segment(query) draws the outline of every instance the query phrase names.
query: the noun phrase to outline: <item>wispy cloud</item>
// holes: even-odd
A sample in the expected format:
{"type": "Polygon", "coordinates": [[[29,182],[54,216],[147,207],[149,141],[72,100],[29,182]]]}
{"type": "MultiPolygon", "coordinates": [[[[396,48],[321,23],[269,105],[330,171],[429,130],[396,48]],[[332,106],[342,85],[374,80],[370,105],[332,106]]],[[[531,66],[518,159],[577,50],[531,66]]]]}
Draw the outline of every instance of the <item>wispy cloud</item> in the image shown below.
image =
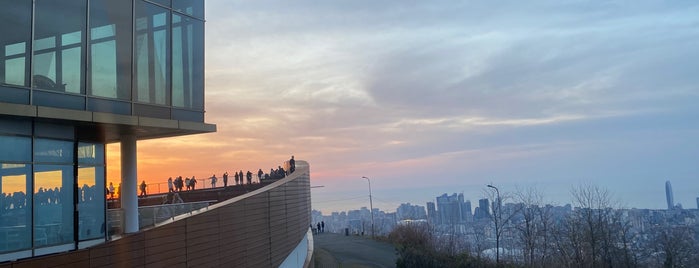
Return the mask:
{"type": "MultiPolygon", "coordinates": [[[[435,170],[463,167],[460,177],[476,177],[489,173],[526,174],[547,180],[568,180],[570,173],[562,167],[584,174],[600,174],[602,169],[584,169],[584,156],[594,155],[595,160],[614,162],[614,158],[642,162],[641,156],[610,151],[610,144],[631,144],[626,149],[657,148],[657,162],[662,155],[674,155],[673,150],[699,153],[693,144],[666,146],[653,144],[658,136],[689,142],[686,134],[698,128],[692,122],[699,114],[699,49],[699,5],[693,1],[656,2],[642,1],[633,3],[574,1],[508,1],[497,3],[474,1],[280,1],[259,0],[253,1],[207,1],[206,120],[218,124],[219,133],[144,144],[143,150],[177,155],[174,159],[214,159],[193,168],[208,173],[226,166],[265,167],[266,163],[283,161],[291,154],[310,161],[315,178],[329,182],[345,174],[376,173],[425,186],[420,177],[435,170]],[[528,170],[517,173],[515,167],[528,170]]],[[[636,173],[619,171],[614,176],[629,177],[636,173]]],[[[693,165],[685,160],[672,158],[679,163],[693,165]]],[[[689,180],[688,175],[679,173],[675,176],[689,180]]],[[[658,167],[639,166],[634,168],[649,169],[658,167]]]]}

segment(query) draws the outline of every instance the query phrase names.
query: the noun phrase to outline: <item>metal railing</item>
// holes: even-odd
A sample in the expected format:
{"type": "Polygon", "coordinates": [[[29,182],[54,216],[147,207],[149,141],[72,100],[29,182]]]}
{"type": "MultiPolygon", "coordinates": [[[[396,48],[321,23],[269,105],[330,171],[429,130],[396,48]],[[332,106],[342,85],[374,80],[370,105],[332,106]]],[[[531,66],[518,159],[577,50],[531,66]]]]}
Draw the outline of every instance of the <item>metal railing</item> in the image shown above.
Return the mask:
{"type": "MultiPolygon", "coordinates": [[[[176,217],[177,216],[192,212],[200,209],[207,208],[211,204],[216,202],[214,199],[209,201],[192,202],[186,203],[166,204],[160,205],[139,207],[138,211],[139,219],[139,229],[155,226],[157,224],[176,217]]],[[[124,230],[123,223],[123,209],[109,209],[107,215],[107,226],[110,237],[117,235],[122,235],[124,230]]]]}
{"type": "MultiPolygon", "coordinates": [[[[222,188],[224,187],[223,178],[221,177],[217,177],[217,181],[215,185],[211,185],[211,177],[207,178],[199,179],[198,178],[195,186],[195,190],[204,189],[211,189],[222,188]]],[[[167,193],[169,192],[168,182],[162,182],[160,183],[148,183],[146,189],[146,194],[149,195],[167,193]]],[[[240,181],[236,185],[235,179],[230,176],[229,177],[227,186],[229,187],[239,185],[247,184],[247,178],[244,183],[240,181]]],[[[264,177],[263,179],[259,178],[257,174],[253,174],[252,184],[256,184],[265,181],[264,177]]],[[[119,190],[115,188],[115,193],[112,199],[111,195],[107,195],[108,199],[115,200],[119,198],[119,190]]],[[[188,191],[185,185],[182,191],[188,191]]],[[[137,191],[140,195],[140,187],[137,191]]],[[[113,186],[117,188],[117,185],[113,186]]]]}

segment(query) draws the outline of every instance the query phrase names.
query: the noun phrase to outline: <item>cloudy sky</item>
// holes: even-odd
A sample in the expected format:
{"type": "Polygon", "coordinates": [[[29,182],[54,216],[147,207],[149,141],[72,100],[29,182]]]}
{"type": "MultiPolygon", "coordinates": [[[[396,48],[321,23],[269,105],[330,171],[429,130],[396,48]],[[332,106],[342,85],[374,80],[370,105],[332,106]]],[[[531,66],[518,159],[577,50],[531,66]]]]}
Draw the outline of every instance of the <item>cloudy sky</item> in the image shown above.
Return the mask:
{"type": "Polygon", "coordinates": [[[312,184],[325,186],[313,189],[313,208],[327,212],[368,206],[368,183],[360,177],[370,177],[375,207],[390,211],[403,202],[422,204],[443,193],[462,193],[474,202],[483,196],[486,183],[492,183],[505,192],[533,185],[545,191],[545,199],[558,204],[570,203],[570,187],[588,182],[607,188],[627,207],[665,208],[664,182],[671,180],[677,202],[694,209],[699,192],[699,5],[696,1],[499,1],[386,1],[364,0],[330,1],[207,1],[206,64],[206,121],[218,125],[218,133],[139,143],[139,172],[142,177],[164,177],[190,173],[203,177],[229,170],[268,170],[292,156],[310,162],[312,184]]]}

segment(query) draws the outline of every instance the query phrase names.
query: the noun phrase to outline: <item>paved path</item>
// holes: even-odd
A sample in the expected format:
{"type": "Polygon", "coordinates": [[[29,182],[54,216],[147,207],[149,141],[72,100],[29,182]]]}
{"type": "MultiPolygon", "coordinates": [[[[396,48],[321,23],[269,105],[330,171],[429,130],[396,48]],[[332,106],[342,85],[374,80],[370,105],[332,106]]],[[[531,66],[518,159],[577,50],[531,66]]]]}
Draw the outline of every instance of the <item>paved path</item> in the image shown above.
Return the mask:
{"type": "Polygon", "coordinates": [[[314,235],[314,255],[319,255],[321,262],[316,262],[316,268],[335,267],[395,267],[397,257],[395,249],[390,243],[376,241],[369,238],[357,236],[346,236],[338,234],[326,233],[314,235]]]}

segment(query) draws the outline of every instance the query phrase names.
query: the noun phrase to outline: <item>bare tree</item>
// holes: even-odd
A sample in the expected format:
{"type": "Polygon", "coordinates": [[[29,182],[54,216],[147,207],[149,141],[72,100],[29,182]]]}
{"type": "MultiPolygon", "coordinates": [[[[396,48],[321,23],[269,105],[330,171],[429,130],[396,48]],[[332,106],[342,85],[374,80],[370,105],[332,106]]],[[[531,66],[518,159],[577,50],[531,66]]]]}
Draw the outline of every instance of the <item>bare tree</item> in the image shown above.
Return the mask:
{"type": "Polygon", "coordinates": [[[543,195],[542,191],[534,187],[529,187],[522,189],[518,188],[514,196],[516,201],[519,202],[520,207],[518,221],[515,225],[518,233],[517,239],[521,245],[523,258],[525,266],[530,267],[547,267],[547,263],[549,243],[551,242],[551,235],[552,217],[551,206],[543,205],[543,195]]]}
{"type": "Polygon", "coordinates": [[[629,247],[630,241],[629,233],[630,225],[612,200],[612,196],[607,190],[591,184],[583,184],[573,188],[571,192],[575,209],[565,220],[557,232],[556,242],[559,260],[566,266],[593,267],[617,267],[622,266],[631,267],[635,266],[635,259],[629,247]]]}
{"type": "Polygon", "coordinates": [[[510,224],[511,220],[518,212],[517,208],[513,209],[503,210],[502,203],[503,205],[503,201],[510,200],[512,196],[508,193],[500,193],[498,188],[492,185],[488,185],[489,188],[493,188],[496,191],[484,191],[489,200],[494,200],[490,207],[491,209],[490,218],[493,223],[495,231],[496,247],[496,265],[500,265],[500,245],[501,239],[503,232],[507,229],[506,227],[510,224]]]}
{"type": "Polygon", "coordinates": [[[536,214],[537,220],[539,224],[537,229],[537,233],[539,237],[538,244],[538,265],[534,266],[543,267],[550,267],[549,261],[550,257],[549,250],[552,243],[552,233],[554,229],[553,212],[552,213],[553,205],[545,205],[536,207],[536,214]]]}
{"type": "Polygon", "coordinates": [[[697,257],[695,256],[699,250],[695,245],[694,237],[695,237],[694,231],[692,228],[683,226],[671,227],[666,226],[659,233],[655,239],[655,243],[660,254],[662,266],[667,268],[682,267],[693,267],[693,265],[697,265],[697,257]]]}

